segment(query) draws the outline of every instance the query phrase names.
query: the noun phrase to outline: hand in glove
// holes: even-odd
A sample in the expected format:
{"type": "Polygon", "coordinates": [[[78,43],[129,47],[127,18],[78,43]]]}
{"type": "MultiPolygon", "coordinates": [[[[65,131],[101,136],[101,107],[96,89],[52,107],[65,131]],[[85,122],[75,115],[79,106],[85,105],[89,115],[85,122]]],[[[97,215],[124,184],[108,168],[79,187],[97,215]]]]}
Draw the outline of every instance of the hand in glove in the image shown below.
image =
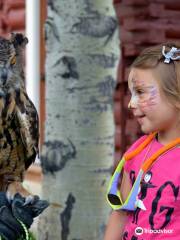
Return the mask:
{"type": "Polygon", "coordinates": [[[34,196],[32,202],[25,204],[25,198],[23,197],[18,193],[14,196],[14,198],[11,203],[9,203],[4,192],[0,192],[0,236],[3,237],[3,240],[16,240],[21,236],[23,235],[24,231],[22,224],[18,221],[21,221],[27,228],[31,228],[30,227],[33,222],[33,218],[38,216],[43,210],[49,206],[48,202],[44,200],[40,200],[38,196],[34,196]]]}
{"type": "Polygon", "coordinates": [[[49,206],[49,203],[45,200],[40,200],[38,196],[34,196],[34,197],[31,203],[25,204],[25,198],[23,197],[18,193],[14,196],[14,198],[12,202],[12,212],[14,216],[25,224],[27,228],[31,228],[30,227],[33,222],[33,218],[37,217],[38,215],[42,213],[43,210],[49,206]]]}
{"type": "Polygon", "coordinates": [[[3,240],[15,240],[20,236],[22,235],[24,230],[23,229],[21,225],[17,220],[12,214],[11,210],[6,206],[2,206],[0,209],[0,236],[3,237],[3,240]]]}

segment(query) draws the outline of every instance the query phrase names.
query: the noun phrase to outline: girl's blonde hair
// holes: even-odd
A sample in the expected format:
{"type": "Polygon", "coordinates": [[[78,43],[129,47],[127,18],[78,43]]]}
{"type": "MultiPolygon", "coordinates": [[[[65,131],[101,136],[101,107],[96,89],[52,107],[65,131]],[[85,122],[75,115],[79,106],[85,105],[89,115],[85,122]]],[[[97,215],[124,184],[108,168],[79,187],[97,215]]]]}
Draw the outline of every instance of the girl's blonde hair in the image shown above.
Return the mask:
{"type": "MultiPolygon", "coordinates": [[[[172,47],[176,47],[179,51],[180,49],[180,44],[174,43],[165,43],[167,44],[158,45],[144,49],[140,54],[135,60],[131,66],[131,68],[150,69],[152,69],[160,85],[163,92],[170,102],[174,105],[179,109],[180,109],[180,59],[178,60],[170,60],[169,64],[164,62],[165,58],[163,54],[162,53],[163,46],[165,46],[165,52],[169,52],[170,51],[172,47]]],[[[180,56],[180,53],[177,54],[180,56]]]]}

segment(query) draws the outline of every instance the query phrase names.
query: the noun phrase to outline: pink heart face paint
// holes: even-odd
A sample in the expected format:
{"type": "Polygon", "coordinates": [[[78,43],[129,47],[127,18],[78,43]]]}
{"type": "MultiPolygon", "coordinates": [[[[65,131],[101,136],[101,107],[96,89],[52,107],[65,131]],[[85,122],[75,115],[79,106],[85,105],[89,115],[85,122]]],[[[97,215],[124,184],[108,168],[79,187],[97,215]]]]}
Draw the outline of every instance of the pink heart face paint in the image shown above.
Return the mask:
{"type": "Polygon", "coordinates": [[[131,94],[131,98],[129,103],[129,107],[131,108],[134,115],[137,119],[140,125],[143,132],[148,133],[153,131],[157,131],[158,129],[162,129],[169,125],[174,117],[178,117],[176,115],[177,113],[167,99],[162,93],[162,91],[159,85],[155,75],[152,70],[148,69],[145,70],[141,69],[135,69],[135,68],[130,71],[128,82],[131,94]]]}

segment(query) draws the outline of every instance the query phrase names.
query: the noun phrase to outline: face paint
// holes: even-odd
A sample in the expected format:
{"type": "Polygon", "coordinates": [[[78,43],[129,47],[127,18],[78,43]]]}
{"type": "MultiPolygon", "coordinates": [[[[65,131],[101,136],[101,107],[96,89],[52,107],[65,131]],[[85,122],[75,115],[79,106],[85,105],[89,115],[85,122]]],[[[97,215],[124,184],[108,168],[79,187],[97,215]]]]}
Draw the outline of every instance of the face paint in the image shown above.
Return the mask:
{"type": "Polygon", "coordinates": [[[137,107],[138,101],[139,103],[139,98],[137,92],[138,86],[144,86],[144,82],[139,80],[140,79],[134,78],[131,79],[133,80],[129,80],[128,83],[131,94],[131,98],[129,103],[128,106],[130,108],[132,108],[137,107]]]}
{"type": "Polygon", "coordinates": [[[179,125],[179,113],[175,107],[170,104],[168,100],[163,93],[161,93],[162,89],[159,84],[159,80],[155,73],[152,69],[139,69],[133,68],[130,72],[128,82],[131,95],[129,106],[131,109],[134,116],[137,120],[140,125],[142,131],[147,134],[154,131],[165,132],[170,132],[171,129],[176,136],[177,134],[177,125],[179,125]]]}
{"type": "Polygon", "coordinates": [[[157,88],[154,86],[148,86],[148,83],[144,81],[134,78],[130,81],[129,82],[129,88],[131,92],[131,98],[128,107],[131,108],[135,108],[138,106],[142,107],[144,109],[148,107],[150,107],[156,104],[157,103],[157,99],[158,93],[157,88]]]}
{"type": "Polygon", "coordinates": [[[149,88],[148,86],[146,93],[145,92],[144,97],[143,101],[142,98],[139,102],[139,105],[142,109],[143,110],[147,109],[145,108],[150,108],[155,106],[158,102],[159,96],[159,92],[156,86],[150,86],[149,88]]]}
{"type": "Polygon", "coordinates": [[[137,78],[133,78],[132,81],[133,86],[136,87],[145,87],[146,86],[146,82],[137,78]]]}
{"type": "Polygon", "coordinates": [[[135,107],[138,103],[138,97],[136,93],[134,92],[136,91],[132,91],[131,93],[131,97],[130,101],[128,105],[129,108],[131,108],[135,107]]]}
{"type": "Polygon", "coordinates": [[[147,86],[144,94],[142,98],[140,96],[139,101],[139,106],[143,108],[144,109],[148,107],[150,108],[157,104],[158,100],[158,89],[154,86],[149,86],[148,88],[147,86]]]}

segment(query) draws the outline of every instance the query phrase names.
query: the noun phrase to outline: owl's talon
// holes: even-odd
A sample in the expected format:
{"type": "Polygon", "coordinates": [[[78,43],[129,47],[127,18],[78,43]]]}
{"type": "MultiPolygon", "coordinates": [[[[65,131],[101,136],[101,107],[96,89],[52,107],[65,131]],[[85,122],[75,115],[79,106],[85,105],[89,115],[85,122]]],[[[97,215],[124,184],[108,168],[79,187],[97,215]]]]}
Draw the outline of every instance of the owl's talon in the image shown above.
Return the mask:
{"type": "Polygon", "coordinates": [[[25,202],[24,202],[23,206],[25,206],[29,204],[33,204],[34,200],[34,196],[30,195],[25,198],[25,202]]]}
{"type": "Polygon", "coordinates": [[[8,190],[6,193],[6,197],[9,203],[11,203],[14,197],[8,190]]]}

